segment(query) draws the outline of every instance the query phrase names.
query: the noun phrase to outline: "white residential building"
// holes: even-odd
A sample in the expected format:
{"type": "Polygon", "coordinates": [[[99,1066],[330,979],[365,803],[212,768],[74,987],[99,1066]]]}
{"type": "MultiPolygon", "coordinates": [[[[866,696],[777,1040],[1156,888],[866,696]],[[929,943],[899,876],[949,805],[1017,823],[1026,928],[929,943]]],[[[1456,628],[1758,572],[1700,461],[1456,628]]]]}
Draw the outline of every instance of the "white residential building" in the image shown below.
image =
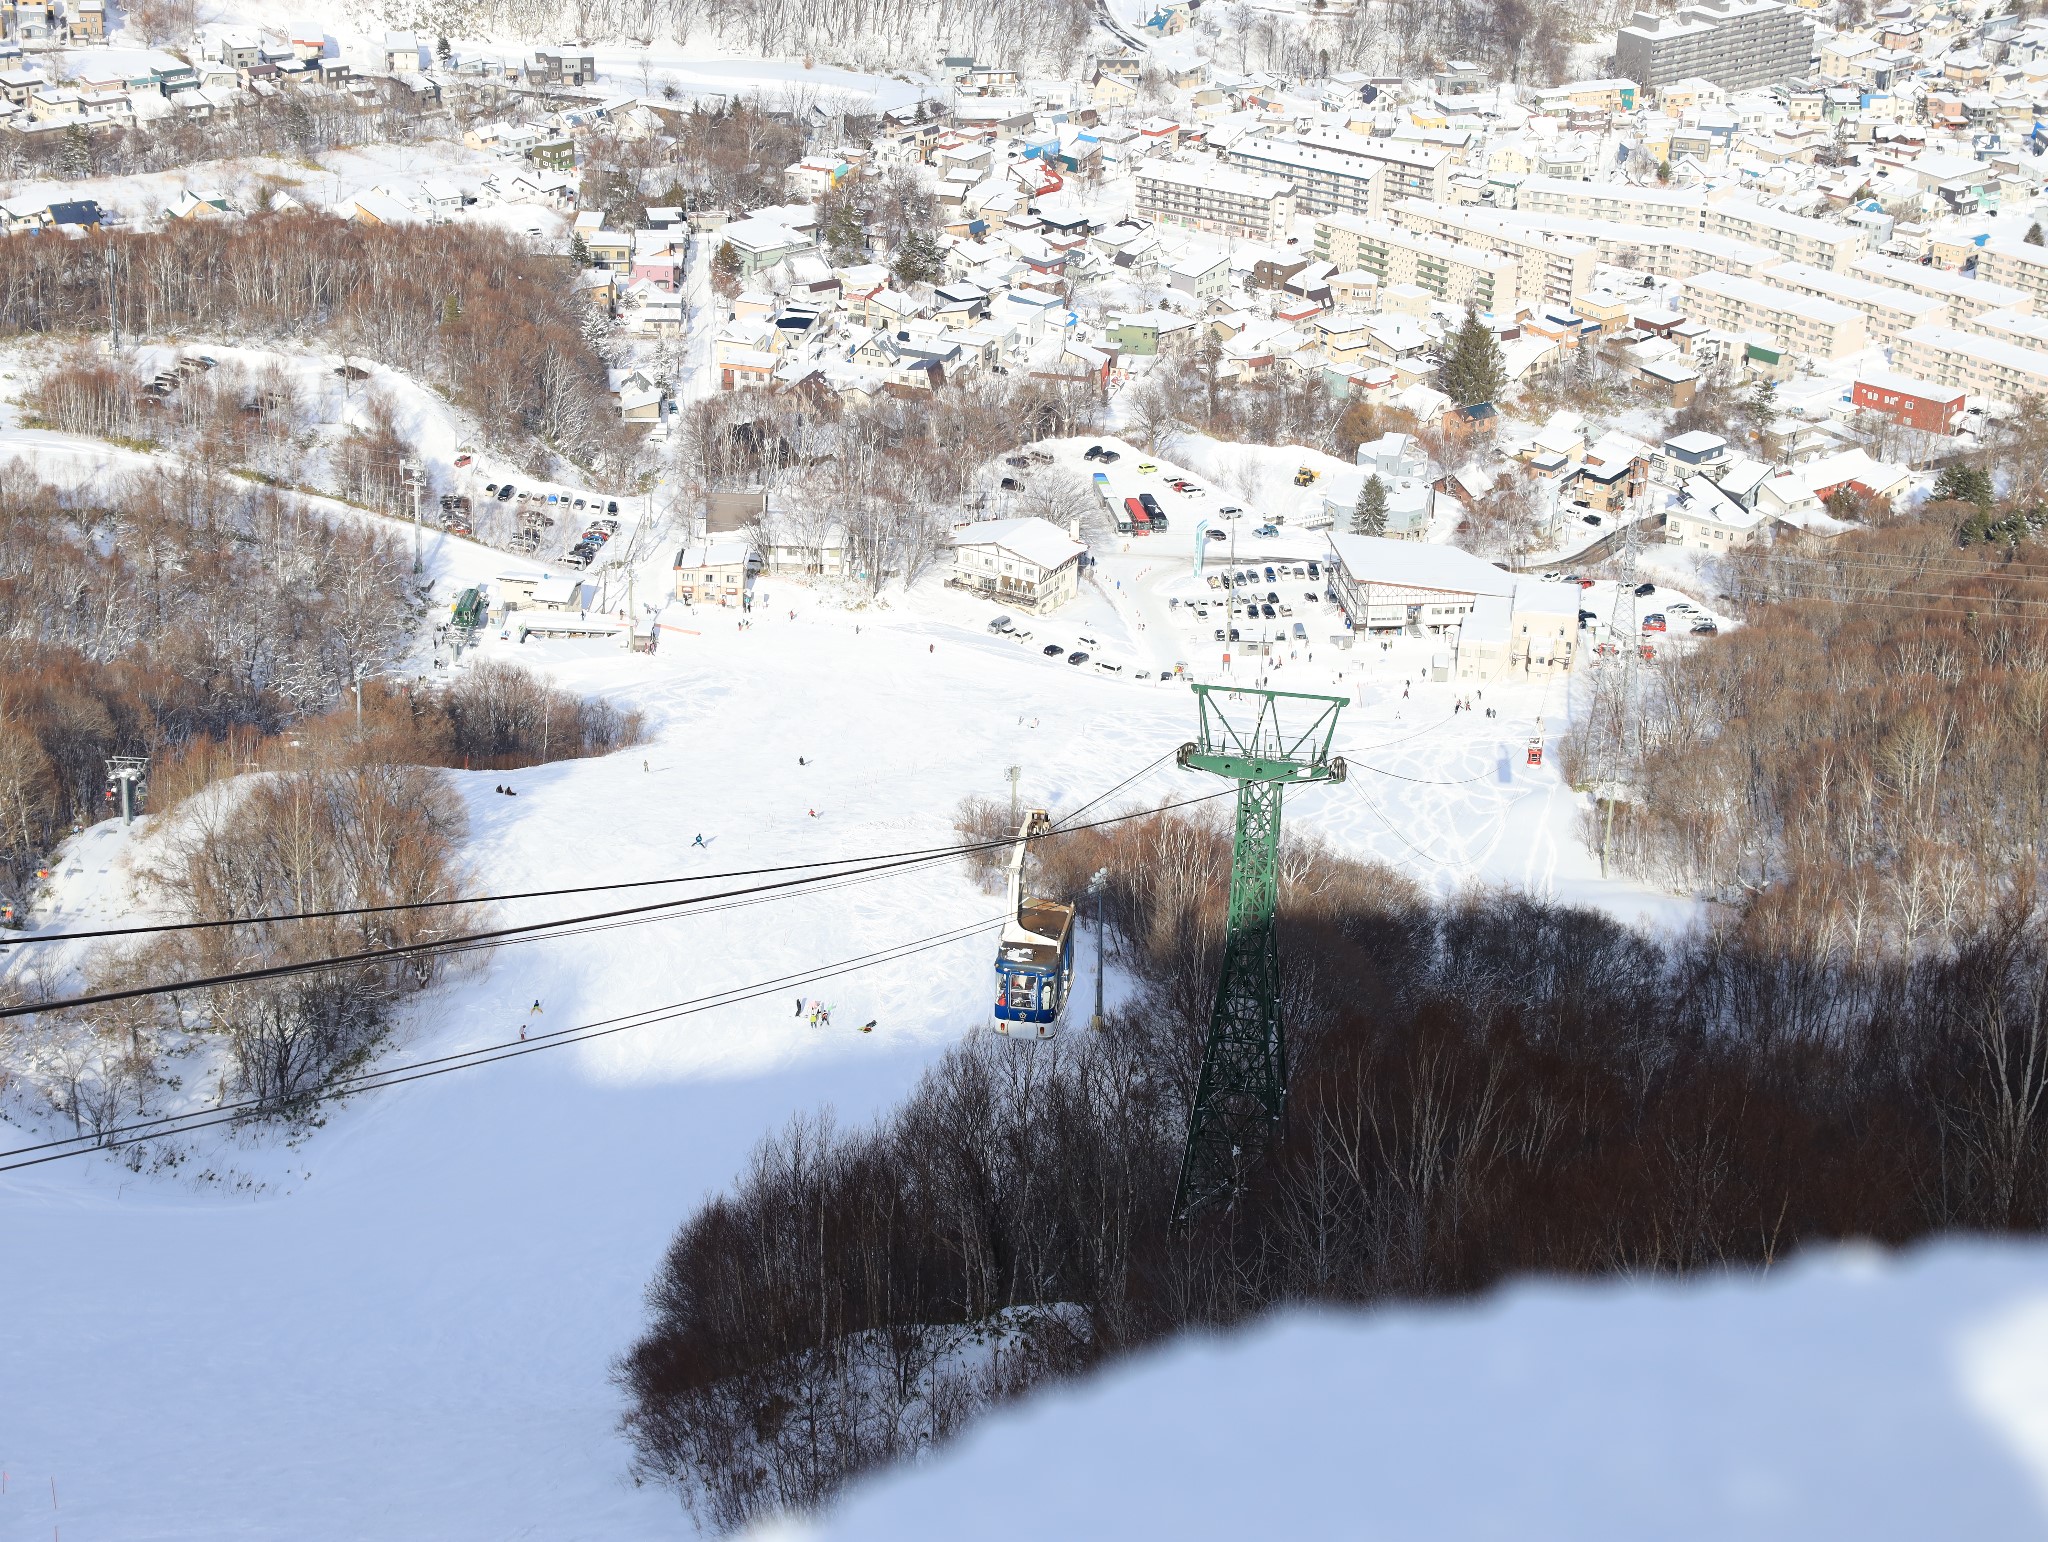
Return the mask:
{"type": "Polygon", "coordinates": [[[1077,596],[1080,567],[1087,548],[1072,534],[1039,517],[977,522],[954,529],[954,568],[948,582],[988,598],[1042,614],[1055,610],[1077,596]]]}
{"type": "Polygon", "coordinates": [[[1141,163],[1136,170],[1135,210],[1142,218],[1241,239],[1266,242],[1282,240],[1294,212],[1293,184],[1279,178],[1253,174],[1214,164],[1194,164],[1153,159],[1141,163]]]}

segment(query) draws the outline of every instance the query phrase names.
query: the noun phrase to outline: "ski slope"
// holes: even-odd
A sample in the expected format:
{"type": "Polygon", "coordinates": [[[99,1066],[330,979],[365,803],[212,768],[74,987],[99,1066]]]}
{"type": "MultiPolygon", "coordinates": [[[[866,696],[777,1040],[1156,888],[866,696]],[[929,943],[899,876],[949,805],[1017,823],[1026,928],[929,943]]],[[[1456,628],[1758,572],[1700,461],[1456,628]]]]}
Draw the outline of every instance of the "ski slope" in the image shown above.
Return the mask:
{"type": "Polygon", "coordinates": [[[1292,1312],[1231,1338],[1184,1342],[990,1419],[924,1467],[871,1480],[819,1527],[764,1526],[762,1539],[856,1542],[967,1536],[983,1539],[1273,1538],[1514,1539],[1518,1542],[1719,1542],[1723,1539],[2024,1539],[2048,1530],[2048,1247],[1957,1242],[1889,1261],[1856,1249],[1817,1255],[1756,1280],[1588,1285],[1521,1284],[1471,1304],[1370,1314],[1292,1312]]]}
{"type": "MultiPolygon", "coordinates": [[[[17,1330],[0,1336],[0,1539],[39,1537],[54,1523],[70,1538],[666,1538],[687,1529],[667,1495],[631,1487],[608,1366],[641,1325],[640,1294],[670,1233],[704,1197],[728,1183],[762,1133],[824,1104],[857,1121],[899,1098],[937,1052],[983,1025],[992,945],[983,935],[890,963],[562,1049],[356,1098],[294,1146],[201,1133],[178,1171],[136,1174],[101,1156],[0,1175],[0,1295],[17,1330]],[[798,992],[832,1006],[831,1028],[811,1029],[794,1011],[798,992]]],[[[1022,767],[1021,794],[1062,814],[1161,760],[1127,792],[1133,804],[1216,791],[1169,760],[1194,725],[1186,687],[1134,677],[1187,647],[1173,620],[1153,625],[1154,583],[1180,582],[1184,532],[1137,553],[1105,553],[1100,584],[1037,633],[1131,666],[1114,678],[987,634],[988,607],[931,582],[863,609],[768,577],[747,630],[729,610],[676,615],[653,657],[595,643],[484,641],[485,654],[512,657],[649,714],[652,742],[611,757],[508,773],[452,774],[472,813],[468,860],[490,892],[731,870],[942,845],[961,797],[1007,797],[1006,765],[1022,767]]],[[[1690,906],[1598,877],[1572,835],[1577,799],[1519,749],[1537,715],[1561,723],[1562,687],[1503,683],[1500,721],[1451,712],[1452,686],[1403,685],[1398,656],[1369,672],[1319,656],[1286,665],[1278,684],[1350,694],[1338,743],[1355,765],[1351,784],[1293,794],[1287,817],[1345,851],[1382,855],[1440,889],[1496,880],[1608,903],[1620,914],[1683,923],[1690,906]]],[[[1000,903],[951,863],[806,897],[522,945],[474,957],[413,1007],[390,1059],[416,1059],[736,989],[995,918],[1000,903]]],[[[134,913],[119,876],[153,839],[147,819],[130,836],[86,834],[78,879],[59,882],[63,925],[134,913]]],[[[429,543],[443,595],[512,564],[466,542],[429,543]]],[[[6,1147],[64,1134],[13,1099],[6,1147]]],[[[499,907],[505,923],[576,912],[575,900],[499,907]]],[[[639,574],[642,599],[660,592],[669,556],[657,553],[639,574]]],[[[54,474],[69,445],[16,435],[54,474]]]]}

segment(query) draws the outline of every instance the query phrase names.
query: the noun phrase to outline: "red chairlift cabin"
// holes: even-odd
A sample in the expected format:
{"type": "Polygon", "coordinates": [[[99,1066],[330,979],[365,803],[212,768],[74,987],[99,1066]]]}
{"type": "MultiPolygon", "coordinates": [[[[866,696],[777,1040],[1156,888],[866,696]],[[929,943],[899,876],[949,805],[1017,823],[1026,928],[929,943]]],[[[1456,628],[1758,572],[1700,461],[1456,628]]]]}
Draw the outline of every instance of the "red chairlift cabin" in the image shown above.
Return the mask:
{"type": "Polygon", "coordinates": [[[1531,766],[1541,766],[1543,762],[1543,741],[1540,735],[1532,738],[1528,742],[1526,754],[1526,763],[1531,766]]]}

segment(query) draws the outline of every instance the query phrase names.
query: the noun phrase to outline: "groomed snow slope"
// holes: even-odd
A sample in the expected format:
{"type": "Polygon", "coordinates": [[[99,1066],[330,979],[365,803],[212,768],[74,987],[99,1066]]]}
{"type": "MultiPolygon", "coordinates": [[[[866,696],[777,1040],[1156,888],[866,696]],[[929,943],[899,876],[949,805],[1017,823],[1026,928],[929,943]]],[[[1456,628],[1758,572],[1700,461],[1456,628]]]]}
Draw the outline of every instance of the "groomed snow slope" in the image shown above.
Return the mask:
{"type": "Polygon", "coordinates": [[[1686,1285],[1519,1285],[1472,1305],[1366,1314],[1291,1312],[1236,1338],[1175,1345],[1082,1388],[1042,1396],[983,1425],[924,1469],[874,1480],[820,1528],[764,1527],[778,1542],[897,1542],[909,1538],[1045,1539],[1226,1538],[1514,1539],[1518,1542],[1719,1542],[1724,1539],[2038,1539],[2048,1528],[2048,1248],[1966,1243],[1887,1260],[1855,1249],[1817,1255],[1758,1282],[1732,1279],[1686,1285]]]}
{"type": "MultiPolygon", "coordinates": [[[[0,1175],[0,1296],[13,1329],[0,1335],[0,1537],[151,1538],[655,1538],[688,1532],[671,1496],[630,1487],[608,1366],[645,1320],[640,1296],[674,1227],[733,1177],[760,1136],[828,1102],[849,1122],[894,1103],[944,1047],[985,1028],[991,943],[983,936],[884,966],[605,1039],[357,1098],[295,1148],[201,1135],[183,1175],[132,1175],[104,1156],[0,1175]],[[830,1030],[811,1030],[793,1010],[798,990],[834,1005],[830,1030]]],[[[598,644],[485,641],[485,649],[648,712],[656,737],[644,749],[516,773],[452,774],[473,818],[467,853],[483,890],[501,892],[882,853],[946,843],[960,797],[1006,797],[1005,765],[1023,766],[1022,794],[1063,814],[1164,758],[1124,796],[1137,804],[1216,790],[1167,758],[1194,726],[1187,688],[1136,678],[1176,656],[1215,669],[1161,594],[1190,584],[1191,526],[1104,557],[1102,583],[1021,646],[987,634],[988,607],[931,584],[882,611],[853,611],[771,578],[748,631],[731,612],[701,612],[646,658],[598,644]],[[1127,664],[1116,678],[1042,654],[1048,638],[1127,664]]],[[[1519,750],[1538,718],[1561,721],[1564,689],[1518,678],[1485,692],[1504,717],[1452,713],[1453,686],[1402,683],[1427,656],[1400,651],[1343,664],[1321,653],[1289,664],[1279,683],[1352,695],[1339,745],[1355,761],[1351,784],[1290,797],[1288,821],[1348,852],[1385,856],[1436,888],[1501,881],[1682,925],[1692,907],[1626,883],[1604,883],[1572,834],[1580,800],[1519,750]]],[[[478,957],[412,1009],[387,1061],[421,1059],[513,1038],[537,996],[550,1030],[753,983],[994,918],[1001,905],[953,865],[796,900],[516,947],[478,957]]],[[[132,914],[114,889],[126,837],[89,832],[65,862],[58,927],[132,914]]],[[[442,593],[518,564],[457,541],[429,542],[442,593]]],[[[4,1148],[70,1132],[42,1118],[0,1127],[4,1148]]],[[[502,906],[505,923],[602,906],[502,906]]],[[[659,591],[665,552],[641,573],[641,597],[659,591]]]]}

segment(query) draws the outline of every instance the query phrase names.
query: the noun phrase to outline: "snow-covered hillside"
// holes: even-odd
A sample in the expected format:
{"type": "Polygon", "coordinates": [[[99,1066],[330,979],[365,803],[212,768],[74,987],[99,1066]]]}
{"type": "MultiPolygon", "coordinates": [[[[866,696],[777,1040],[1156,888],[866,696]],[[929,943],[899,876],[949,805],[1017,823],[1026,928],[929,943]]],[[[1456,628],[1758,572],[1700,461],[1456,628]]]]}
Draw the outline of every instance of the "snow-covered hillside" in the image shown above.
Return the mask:
{"type": "Polygon", "coordinates": [[[1621,1542],[1625,1539],[2036,1539],[2048,1528],[2048,1248],[1952,1243],[1893,1260],[1855,1249],[1818,1254],[1759,1281],[1517,1286],[1470,1305],[1366,1314],[1292,1313],[1229,1340],[1183,1343],[990,1420],[924,1469],[889,1475],[857,1491],[825,1525],[763,1528],[764,1537],[870,1542],[908,1538],[1514,1538],[1521,1542],[1621,1542]]]}

